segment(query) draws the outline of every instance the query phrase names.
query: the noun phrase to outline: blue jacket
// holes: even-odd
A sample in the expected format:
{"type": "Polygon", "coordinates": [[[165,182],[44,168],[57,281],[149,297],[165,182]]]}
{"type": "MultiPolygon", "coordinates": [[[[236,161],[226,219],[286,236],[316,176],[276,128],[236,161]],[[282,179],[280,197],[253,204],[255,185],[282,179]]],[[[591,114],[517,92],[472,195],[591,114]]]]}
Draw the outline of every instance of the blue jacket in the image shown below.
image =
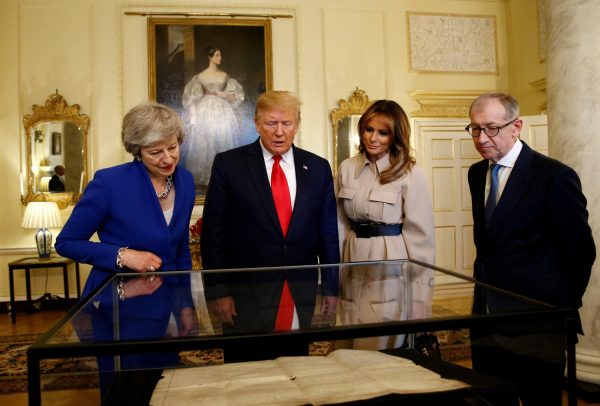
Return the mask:
{"type": "MultiPolygon", "coordinates": [[[[176,194],[172,221],[167,225],[148,173],[143,163],[135,161],[97,171],[58,237],[56,243],[56,250],[61,255],[93,266],[84,288],[84,297],[108,276],[118,272],[131,272],[126,269],[119,269],[116,265],[117,250],[121,247],[152,252],[162,258],[162,265],[158,271],[187,270],[192,268],[189,247],[189,222],[195,199],[194,181],[190,172],[178,166],[174,174],[174,183],[176,194]],[[90,241],[95,232],[100,242],[90,241]]],[[[193,307],[189,276],[174,278],[165,278],[162,286],[152,296],[140,296],[124,302],[132,306],[121,306],[122,316],[138,316],[139,309],[144,309],[143,318],[162,318],[170,314],[177,299],[177,307],[193,307]],[[182,290],[168,289],[176,283],[182,290]]]]}

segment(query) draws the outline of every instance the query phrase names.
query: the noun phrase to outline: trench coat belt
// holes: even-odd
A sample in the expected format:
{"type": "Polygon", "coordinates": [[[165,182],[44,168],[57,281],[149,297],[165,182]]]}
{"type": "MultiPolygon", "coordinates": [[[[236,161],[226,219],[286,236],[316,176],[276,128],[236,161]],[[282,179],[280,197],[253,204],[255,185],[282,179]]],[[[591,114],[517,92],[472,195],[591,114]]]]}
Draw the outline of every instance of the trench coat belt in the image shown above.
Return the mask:
{"type": "Polygon", "coordinates": [[[361,223],[357,222],[351,222],[351,228],[356,234],[356,238],[368,238],[380,236],[397,236],[402,234],[402,223],[398,224],[381,224],[370,222],[365,222],[361,223]]]}

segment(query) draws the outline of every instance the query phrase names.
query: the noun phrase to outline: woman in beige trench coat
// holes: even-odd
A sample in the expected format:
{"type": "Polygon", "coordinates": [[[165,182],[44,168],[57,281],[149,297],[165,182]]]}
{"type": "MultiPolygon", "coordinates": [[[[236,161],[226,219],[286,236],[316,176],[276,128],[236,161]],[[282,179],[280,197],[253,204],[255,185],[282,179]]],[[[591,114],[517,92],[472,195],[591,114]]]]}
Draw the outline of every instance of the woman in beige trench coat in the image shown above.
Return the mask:
{"type": "MultiPolygon", "coordinates": [[[[360,137],[359,154],[343,161],[339,167],[336,182],[336,195],[338,203],[338,220],[341,255],[344,262],[401,259],[411,258],[428,263],[434,263],[435,245],[433,215],[427,180],[422,169],[416,165],[409,148],[410,126],[407,115],[396,102],[389,100],[380,100],[373,103],[361,117],[358,124],[360,137]]],[[[341,273],[339,321],[343,324],[367,323],[423,317],[430,315],[433,290],[433,271],[421,268],[407,275],[398,267],[378,266],[344,268],[341,273]],[[407,303],[406,292],[409,286],[411,293],[411,304],[407,303]]],[[[354,340],[353,348],[376,350],[402,346],[403,336],[365,338],[354,340]]]]}

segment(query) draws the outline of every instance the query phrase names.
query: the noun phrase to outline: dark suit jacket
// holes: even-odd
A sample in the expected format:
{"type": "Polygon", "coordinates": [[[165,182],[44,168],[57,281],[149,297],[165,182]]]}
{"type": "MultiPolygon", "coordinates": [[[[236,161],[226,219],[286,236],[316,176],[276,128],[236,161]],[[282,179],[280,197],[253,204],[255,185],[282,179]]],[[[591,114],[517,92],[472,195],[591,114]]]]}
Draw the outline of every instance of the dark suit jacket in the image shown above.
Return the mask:
{"type": "Polygon", "coordinates": [[[61,192],[65,191],[65,185],[57,174],[53,175],[49,182],[49,189],[50,191],[61,192]]]}
{"type": "MultiPolygon", "coordinates": [[[[207,269],[257,267],[279,267],[289,265],[326,264],[339,262],[339,251],[335,201],[331,169],[327,161],[309,152],[293,147],[297,187],[296,197],[291,221],[285,238],[277,216],[260,144],[258,140],[252,144],[217,154],[214,161],[205,201],[201,242],[202,266],[207,269]]],[[[301,326],[309,325],[314,309],[318,283],[318,272],[314,270],[278,270],[271,272],[204,274],[207,300],[233,295],[238,315],[235,322],[237,329],[266,330],[273,329],[285,274],[298,312],[301,326]]],[[[321,295],[338,295],[338,269],[321,269],[321,295]]]]}
{"type": "MultiPolygon", "coordinates": [[[[536,152],[523,143],[523,147],[508,180],[494,213],[489,230],[485,229],[484,212],[484,195],[489,160],[480,161],[470,167],[468,177],[472,200],[472,210],[474,222],[474,239],[477,253],[475,261],[474,275],[477,280],[554,305],[580,308],[596,254],[594,242],[588,222],[588,214],[578,175],[570,167],[536,152]]],[[[484,313],[487,306],[492,313],[510,310],[512,305],[501,296],[483,295],[480,289],[475,290],[474,312],[484,313]]]]}

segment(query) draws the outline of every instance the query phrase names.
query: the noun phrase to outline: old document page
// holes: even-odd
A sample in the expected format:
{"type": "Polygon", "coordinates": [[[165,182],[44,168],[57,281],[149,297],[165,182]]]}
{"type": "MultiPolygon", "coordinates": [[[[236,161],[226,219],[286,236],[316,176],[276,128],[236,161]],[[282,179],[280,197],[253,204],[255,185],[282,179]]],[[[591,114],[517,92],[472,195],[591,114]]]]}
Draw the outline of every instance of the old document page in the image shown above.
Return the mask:
{"type": "Polygon", "coordinates": [[[204,367],[165,370],[154,392],[151,403],[155,406],[190,404],[200,401],[204,404],[217,405],[314,405],[331,404],[368,399],[389,394],[424,393],[452,390],[467,387],[463,382],[441,378],[438,374],[415,364],[410,360],[374,351],[352,350],[341,349],[324,356],[281,357],[275,360],[217,365],[204,367]]]}

